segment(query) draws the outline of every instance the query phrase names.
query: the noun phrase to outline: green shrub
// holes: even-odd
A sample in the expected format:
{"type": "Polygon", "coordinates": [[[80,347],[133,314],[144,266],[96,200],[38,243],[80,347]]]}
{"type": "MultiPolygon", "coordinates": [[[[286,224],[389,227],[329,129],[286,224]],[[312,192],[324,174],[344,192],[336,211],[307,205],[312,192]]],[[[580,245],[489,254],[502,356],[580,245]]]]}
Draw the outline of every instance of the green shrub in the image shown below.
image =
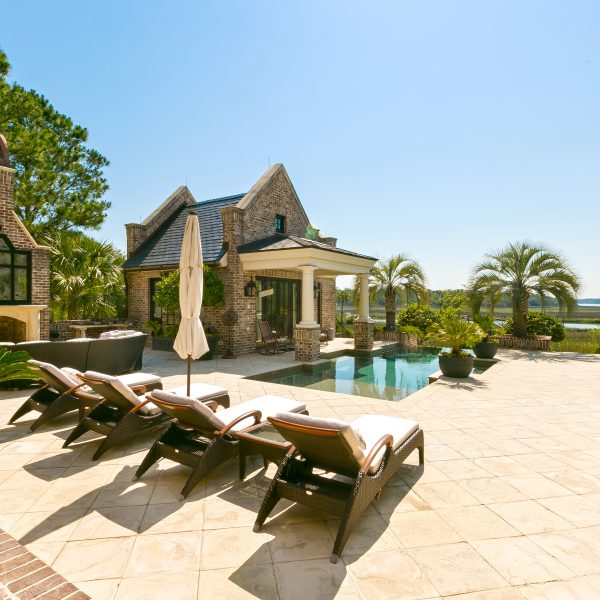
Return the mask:
{"type": "Polygon", "coordinates": [[[439,322],[440,315],[439,311],[435,311],[428,306],[414,303],[399,313],[397,320],[397,322],[400,327],[409,326],[417,328],[423,333],[426,333],[435,324],[439,322]]]}
{"type": "MultiPolygon", "coordinates": [[[[553,342],[558,342],[565,339],[565,328],[561,321],[550,315],[538,312],[530,312],[527,316],[527,331],[528,335],[536,335],[551,336],[553,342]]],[[[513,320],[511,318],[506,321],[504,326],[506,333],[513,335],[513,320]]]]}
{"type": "MultiPolygon", "coordinates": [[[[157,306],[168,312],[174,312],[179,310],[179,269],[162,276],[160,280],[157,284],[154,300],[157,306]]],[[[207,265],[203,265],[203,272],[204,277],[203,284],[203,305],[213,307],[220,307],[224,306],[224,283],[214,270],[207,265]]]]}
{"type": "Polygon", "coordinates": [[[413,334],[419,335],[417,336],[421,337],[425,334],[417,327],[415,327],[410,325],[407,325],[403,326],[398,326],[396,330],[400,333],[413,334]]]}

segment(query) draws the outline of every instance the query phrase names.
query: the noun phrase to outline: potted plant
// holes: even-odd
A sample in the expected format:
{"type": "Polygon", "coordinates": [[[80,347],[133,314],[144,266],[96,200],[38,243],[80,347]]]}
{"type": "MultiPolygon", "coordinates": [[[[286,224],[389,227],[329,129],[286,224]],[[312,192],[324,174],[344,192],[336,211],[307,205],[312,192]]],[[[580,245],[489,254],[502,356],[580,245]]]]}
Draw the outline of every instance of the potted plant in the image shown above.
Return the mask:
{"type": "Polygon", "coordinates": [[[492,359],[496,355],[499,346],[497,337],[503,333],[503,329],[495,323],[494,317],[491,313],[487,315],[478,315],[474,317],[474,321],[480,328],[483,333],[483,339],[472,347],[477,358],[488,359],[492,359]]]}
{"type": "Polygon", "coordinates": [[[482,339],[483,335],[477,324],[465,321],[459,318],[457,313],[447,311],[440,316],[439,323],[432,325],[426,339],[435,345],[450,349],[450,351],[442,351],[439,355],[439,361],[440,369],[445,376],[459,378],[468,377],[473,369],[474,356],[464,350],[468,347],[472,347],[482,339]]]}
{"type": "Polygon", "coordinates": [[[40,379],[40,373],[38,369],[27,362],[31,357],[26,351],[13,351],[4,347],[0,347],[0,389],[21,389],[40,379]]]}
{"type": "MultiPolygon", "coordinates": [[[[170,313],[178,322],[177,316],[179,309],[179,271],[177,270],[162,276],[156,287],[156,292],[154,296],[154,303],[166,313],[170,313]]],[[[177,324],[166,324],[160,319],[152,319],[145,324],[152,334],[152,346],[153,350],[172,351],[174,342],[178,329],[177,324]]],[[[203,271],[204,276],[203,295],[203,306],[218,307],[224,306],[224,283],[212,268],[204,264],[203,271]]],[[[213,357],[219,340],[218,331],[213,327],[206,327],[205,332],[209,347],[209,351],[200,360],[207,360],[213,357]]]]}

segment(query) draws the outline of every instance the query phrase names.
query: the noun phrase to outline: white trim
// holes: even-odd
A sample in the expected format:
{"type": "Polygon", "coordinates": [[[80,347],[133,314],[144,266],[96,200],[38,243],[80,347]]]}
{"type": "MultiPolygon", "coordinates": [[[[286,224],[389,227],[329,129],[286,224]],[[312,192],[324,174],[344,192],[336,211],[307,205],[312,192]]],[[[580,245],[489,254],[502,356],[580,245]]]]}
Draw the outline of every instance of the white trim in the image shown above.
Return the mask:
{"type": "Polygon", "coordinates": [[[244,271],[277,270],[298,270],[305,265],[313,265],[316,269],[315,275],[319,277],[335,277],[339,275],[357,275],[366,273],[375,263],[377,259],[355,256],[313,247],[304,247],[300,248],[290,248],[279,250],[251,252],[238,254],[244,271]]]}

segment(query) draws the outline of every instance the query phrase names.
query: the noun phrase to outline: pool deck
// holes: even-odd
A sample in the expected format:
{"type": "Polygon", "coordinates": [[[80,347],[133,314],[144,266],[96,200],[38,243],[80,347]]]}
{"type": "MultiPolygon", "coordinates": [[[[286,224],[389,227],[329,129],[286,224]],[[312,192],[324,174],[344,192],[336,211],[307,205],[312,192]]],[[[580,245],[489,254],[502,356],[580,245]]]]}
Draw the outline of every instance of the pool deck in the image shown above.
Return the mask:
{"type": "MultiPolygon", "coordinates": [[[[600,598],[600,356],[506,351],[500,353],[501,362],[482,374],[460,383],[443,378],[398,403],[248,380],[243,377],[294,364],[292,353],[274,356],[251,355],[228,361],[222,359],[194,363],[194,379],[228,387],[233,404],[268,392],[305,401],[311,414],[351,419],[368,412],[417,419],[426,433],[426,463],[423,471],[416,466],[416,456],[392,480],[355,529],[337,566],[329,562],[337,520],[297,507],[281,507],[259,535],[251,531],[272,467],[266,473],[257,460],[245,482],[238,482],[236,464],[225,464],[197,487],[184,503],[177,500],[187,469],[164,461],[134,484],[130,481],[153,437],[141,436],[126,447],[108,452],[97,464],[89,459],[98,442],[86,437],[72,449],[60,448],[76,417],[71,414],[34,434],[27,434],[28,419],[0,429],[0,525],[61,575],[96,600],[149,598],[190,599],[380,599],[459,598],[469,600],[600,598]]],[[[163,375],[166,388],[184,383],[185,363],[165,353],[147,352],[145,368],[163,375]]],[[[23,391],[0,393],[0,423],[5,423],[24,397],[23,391]]]]}

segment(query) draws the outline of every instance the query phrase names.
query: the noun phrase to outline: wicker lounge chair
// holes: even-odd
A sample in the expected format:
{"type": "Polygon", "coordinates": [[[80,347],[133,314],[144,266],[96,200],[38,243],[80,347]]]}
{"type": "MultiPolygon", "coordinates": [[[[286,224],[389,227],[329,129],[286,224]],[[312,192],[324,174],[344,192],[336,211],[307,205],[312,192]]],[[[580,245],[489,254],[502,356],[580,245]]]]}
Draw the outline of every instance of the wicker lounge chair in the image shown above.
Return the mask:
{"type": "MultiPolygon", "coordinates": [[[[106,436],[91,459],[96,460],[107,450],[117,444],[130,439],[142,431],[164,426],[170,417],[161,411],[159,407],[148,402],[144,394],[138,395],[130,388],[123,384],[119,378],[91,371],[78,375],[84,382],[102,398],[81,420],[65,441],[63,447],[66,447],[86,432],[91,430],[106,436]]],[[[202,401],[225,398],[229,403],[229,398],[224,388],[203,384],[194,384],[194,389],[202,401]]]]}
{"type": "Polygon", "coordinates": [[[174,418],[169,427],[153,445],[136,472],[135,479],[139,478],[156,462],[162,458],[167,458],[184,465],[191,467],[192,471],[181,492],[182,499],[186,497],[199,482],[214,469],[225,461],[238,455],[238,442],[233,433],[265,420],[267,416],[275,414],[284,407],[289,411],[298,412],[306,412],[305,405],[289,399],[272,396],[265,396],[244,402],[216,413],[216,404],[199,402],[191,398],[156,390],[148,394],[148,400],[174,418]]]}
{"type": "MultiPolygon", "coordinates": [[[[19,408],[13,415],[9,421],[9,425],[31,411],[37,411],[42,414],[29,426],[32,432],[52,419],[64,414],[75,410],[79,410],[79,420],[83,418],[85,410],[98,402],[101,398],[78,377],[78,372],[67,367],[59,368],[52,364],[31,359],[27,362],[39,369],[45,385],[33,393],[19,408]]],[[[124,384],[134,389],[141,389],[148,391],[162,387],[161,379],[157,375],[141,373],[132,373],[117,377],[124,384]]]]}
{"type": "Polygon", "coordinates": [[[316,509],[338,515],[341,519],[330,561],[336,563],[353,527],[369,504],[378,497],[383,487],[413,450],[418,449],[420,465],[424,462],[424,435],[416,422],[398,418],[375,415],[363,416],[350,423],[333,419],[322,419],[288,413],[281,413],[267,419],[293,445],[281,463],[264,499],[253,530],[258,531],[281,497],[316,509]],[[325,470],[326,474],[314,473],[314,469],[325,470]],[[325,475],[335,473],[334,479],[325,475]]]}
{"type": "Polygon", "coordinates": [[[265,351],[269,351],[274,354],[278,352],[280,348],[284,351],[287,351],[288,339],[286,336],[278,336],[276,331],[272,330],[267,321],[263,320],[257,322],[265,347],[265,351]]]}

